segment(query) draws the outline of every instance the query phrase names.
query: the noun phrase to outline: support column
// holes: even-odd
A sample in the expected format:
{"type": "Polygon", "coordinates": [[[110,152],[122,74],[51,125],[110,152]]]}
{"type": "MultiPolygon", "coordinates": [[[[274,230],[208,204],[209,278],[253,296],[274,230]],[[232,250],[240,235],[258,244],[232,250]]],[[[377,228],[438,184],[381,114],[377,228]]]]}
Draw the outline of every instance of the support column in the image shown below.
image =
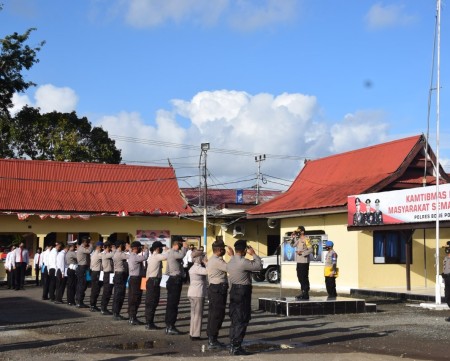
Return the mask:
{"type": "Polygon", "coordinates": [[[101,240],[103,243],[107,241],[110,236],[110,234],[101,234],[100,237],[102,238],[101,240]]]}
{"type": "Polygon", "coordinates": [[[45,250],[44,247],[44,240],[47,235],[48,234],[36,234],[36,236],[38,240],[38,247],[41,247],[43,251],[45,250]]]}

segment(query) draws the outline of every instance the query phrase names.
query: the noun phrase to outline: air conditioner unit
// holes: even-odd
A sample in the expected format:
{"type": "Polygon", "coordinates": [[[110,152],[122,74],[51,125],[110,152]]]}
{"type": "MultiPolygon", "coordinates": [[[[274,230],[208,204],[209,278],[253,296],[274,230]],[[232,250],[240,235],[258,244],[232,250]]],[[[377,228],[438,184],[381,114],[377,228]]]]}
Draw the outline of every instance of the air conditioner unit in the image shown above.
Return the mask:
{"type": "Polygon", "coordinates": [[[270,219],[270,217],[267,221],[267,224],[269,228],[273,229],[277,227],[278,227],[279,223],[279,220],[277,219],[270,219]]]}
{"type": "Polygon", "coordinates": [[[235,224],[233,228],[233,237],[240,237],[245,235],[245,228],[243,224],[235,224]]]}
{"type": "Polygon", "coordinates": [[[225,232],[227,231],[228,227],[228,225],[224,223],[225,224],[221,224],[221,226],[220,226],[222,231],[225,232]]]}

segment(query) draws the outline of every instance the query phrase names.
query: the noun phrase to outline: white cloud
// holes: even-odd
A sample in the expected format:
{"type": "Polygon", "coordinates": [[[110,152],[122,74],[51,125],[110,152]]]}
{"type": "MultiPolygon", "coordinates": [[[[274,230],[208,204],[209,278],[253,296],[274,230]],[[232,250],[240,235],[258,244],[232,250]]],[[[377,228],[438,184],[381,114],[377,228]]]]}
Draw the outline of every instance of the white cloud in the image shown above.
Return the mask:
{"type": "Polygon", "coordinates": [[[388,124],[384,122],[385,116],[382,111],[359,111],[353,114],[347,114],[342,122],[336,124],[331,127],[331,135],[333,142],[330,151],[333,153],[338,153],[384,142],[387,138],[388,124]]]}
{"type": "MultiPolygon", "coordinates": [[[[134,161],[153,162],[159,160],[161,165],[166,165],[169,157],[177,172],[177,176],[194,175],[190,185],[198,184],[198,164],[200,152],[200,143],[209,142],[211,146],[208,156],[208,169],[216,178],[225,183],[240,178],[254,178],[256,173],[254,154],[268,154],[267,160],[262,164],[262,173],[286,179],[294,179],[303,164],[302,159],[292,160],[273,158],[269,155],[293,155],[311,159],[380,142],[386,139],[387,125],[383,123],[383,114],[379,112],[358,112],[353,115],[347,115],[343,121],[330,126],[320,115],[322,111],[315,96],[283,93],[277,96],[263,93],[252,95],[246,92],[222,90],[198,92],[191,100],[173,100],[171,109],[158,111],[155,125],[149,125],[136,113],[122,113],[101,118],[96,125],[101,125],[112,136],[117,135],[147,140],[150,144],[118,141],[117,146],[122,149],[122,156],[125,162],[134,161]],[[220,149],[254,153],[249,156],[215,152],[220,149]],[[193,150],[169,145],[165,142],[198,146],[193,150]],[[176,119],[181,116],[191,121],[186,128],[176,119]]],[[[268,183],[267,187],[277,187],[277,185],[268,183]]]]}
{"type": "Polygon", "coordinates": [[[215,25],[222,21],[234,28],[242,30],[251,30],[273,24],[285,22],[291,20],[295,17],[298,0],[266,0],[262,1],[246,0],[166,0],[132,0],[123,3],[126,22],[133,27],[141,28],[154,27],[162,25],[166,23],[192,23],[198,25],[210,26],[215,25]]]}
{"type": "Polygon", "coordinates": [[[78,102],[78,97],[73,89],[66,87],[57,87],[51,84],[47,84],[38,87],[34,95],[34,101],[31,100],[28,95],[20,94],[13,94],[13,107],[11,110],[11,114],[15,114],[22,109],[23,106],[27,105],[40,108],[42,113],[46,113],[56,111],[64,113],[67,112],[71,112],[75,110],[78,102]]]}
{"type": "Polygon", "coordinates": [[[408,25],[415,21],[416,17],[413,15],[407,14],[404,5],[397,4],[385,5],[379,2],[373,5],[369,10],[365,18],[368,27],[373,30],[385,28],[389,27],[402,26],[408,25]]]}

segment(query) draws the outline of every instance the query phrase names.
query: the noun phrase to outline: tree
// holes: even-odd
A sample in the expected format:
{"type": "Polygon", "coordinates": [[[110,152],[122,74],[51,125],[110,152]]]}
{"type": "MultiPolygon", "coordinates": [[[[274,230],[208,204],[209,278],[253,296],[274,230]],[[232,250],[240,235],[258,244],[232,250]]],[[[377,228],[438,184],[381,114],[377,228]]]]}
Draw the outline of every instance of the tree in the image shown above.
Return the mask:
{"type": "Polygon", "coordinates": [[[44,160],[42,159],[62,161],[108,163],[115,164],[121,163],[121,151],[116,148],[115,141],[110,139],[107,132],[99,127],[92,127],[90,123],[86,117],[79,118],[75,112],[67,113],[54,112],[41,114],[37,108],[26,106],[11,119],[11,136],[12,140],[11,149],[19,158],[29,158],[33,160],[44,160]]]}

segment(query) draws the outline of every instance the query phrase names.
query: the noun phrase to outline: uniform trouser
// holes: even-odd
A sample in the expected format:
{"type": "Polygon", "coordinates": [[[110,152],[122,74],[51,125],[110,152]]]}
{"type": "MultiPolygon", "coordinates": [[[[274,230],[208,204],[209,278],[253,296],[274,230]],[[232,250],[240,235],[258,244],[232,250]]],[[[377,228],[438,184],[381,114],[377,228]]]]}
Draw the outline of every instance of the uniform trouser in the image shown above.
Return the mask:
{"type": "Polygon", "coordinates": [[[45,265],[44,270],[42,273],[42,280],[43,288],[42,299],[46,300],[49,296],[49,282],[48,273],[48,269],[45,265]]]}
{"type": "Polygon", "coordinates": [[[71,304],[75,304],[75,297],[77,285],[77,280],[76,271],[72,269],[68,269],[67,272],[67,302],[71,304]]]}
{"type": "Polygon", "coordinates": [[[181,276],[170,276],[168,280],[166,285],[167,293],[167,298],[165,318],[165,322],[167,327],[171,327],[175,326],[178,314],[178,305],[179,305],[182,288],[183,281],[181,276]]]}
{"type": "Polygon", "coordinates": [[[124,302],[126,290],[126,284],[128,276],[129,275],[125,272],[115,272],[114,277],[114,290],[112,310],[114,314],[120,314],[120,312],[122,308],[124,302]]]}
{"type": "Polygon", "coordinates": [[[156,309],[159,303],[160,297],[160,286],[161,278],[147,278],[146,288],[145,309],[145,317],[147,323],[153,323],[156,309]]]}
{"type": "Polygon", "coordinates": [[[209,309],[208,313],[207,334],[210,337],[217,337],[225,316],[228,285],[227,283],[222,283],[220,284],[210,284],[208,288],[209,309]]]}
{"type": "Polygon", "coordinates": [[[450,306],[450,274],[447,274],[447,275],[444,280],[445,286],[445,300],[449,308],[450,306]]]}
{"type": "Polygon", "coordinates": [[[17,290],[23,288],[24,288],[25,275],[26,267],[26,263],[24,262],[18,262],[20,263],[16,263],[15,274],[15,279],[16,285],[15,289],[17,290]]]}
{"type": "Polygon", "coordinates": [[[297,277],[301,287],[302,292],[309,292],[310,288],[309,275],[309,263],[297,263],[297,269],[296,267],[297,273],[297,277]]]}
{"type": "Polygon", "coordinates": [[[15,282],[16,284],[15,277],[15,270],[8,270],[6,271],[7,275],[7,282],[8,288],[10,288],[14,289],[15,287],[15,282]]]}
{"type": "Polygon", "coordinates": [[[101,300],[101,308],[102,310],[106,310],[111,298],[112,293],[113,289],[113,284],[110,283],[110,276],[111,272],[104,272],[103,285],[103,292],[101,300]]]}
{"type": "Polygon", "coordinates": [[[231,323],[229,333],[231,347],[240,347],[245,336],[247,327],[251,318],[251,307],[252,285],[232,285],[230,293],[230,298],[229,311],[231,323]]]}
{"type": "Polygon", "coordinates": [[[66,288],[67,278],[62,274],[61,270],[58,269],[56,273],[56,301],[62,302],[63,296],[66,288]]]}
{"type": "Polygon", "coordinates": [[[39,276],[41,271],[40,272],[40,268],[39,266],[35,266],[35,280],[36,286],[39,286],[40,284],[39,276]]]}
{"type": "Polygon", "coordinates": [[[56,269],[52,268],[48,270],[48,281],[49,297],[51,301],[54,301],[55,299],[56,281],[56,269]]]}
{"type": "Polygon", "coordinates": [[[85,293],[87,286],[86,274],[88,267],[87,265],[79,265],[76,270],[77,280],[77,284],[76,291],[75,300],[77,304],[82,304],[84,303],[85,293]]]}
{"type": "Polygon", "coordinates": [[[336,278],[334,277],[325,277],[325,283],[327,292],[329,297],[335,297],[337,296],[336,287],[336,278]]]}
{"type": "Polygon", "coordinates": [[[100,271],[91,271],[91,289],[90,302],[90,306],[95,306],[97,305],[97,301],[99,296],[102,285],[102,281],[99,280],[100,275],[100,271]]]}
{"type": "Polygon", "coordinates": [[[202,321],[204,305],[204,297],[189,297],[191,307],[190,312],[191,310],[190,329],[190,337],[200,337],[202,325],[202,321]]]}
{"type": "Polygon", "coordinates": [[[128,313],[130,318],[136,318],[138,309],[141,303],[143,291],[140,289],[142,277],[140,276],[129,276],[128,299],[128,313]]]}

